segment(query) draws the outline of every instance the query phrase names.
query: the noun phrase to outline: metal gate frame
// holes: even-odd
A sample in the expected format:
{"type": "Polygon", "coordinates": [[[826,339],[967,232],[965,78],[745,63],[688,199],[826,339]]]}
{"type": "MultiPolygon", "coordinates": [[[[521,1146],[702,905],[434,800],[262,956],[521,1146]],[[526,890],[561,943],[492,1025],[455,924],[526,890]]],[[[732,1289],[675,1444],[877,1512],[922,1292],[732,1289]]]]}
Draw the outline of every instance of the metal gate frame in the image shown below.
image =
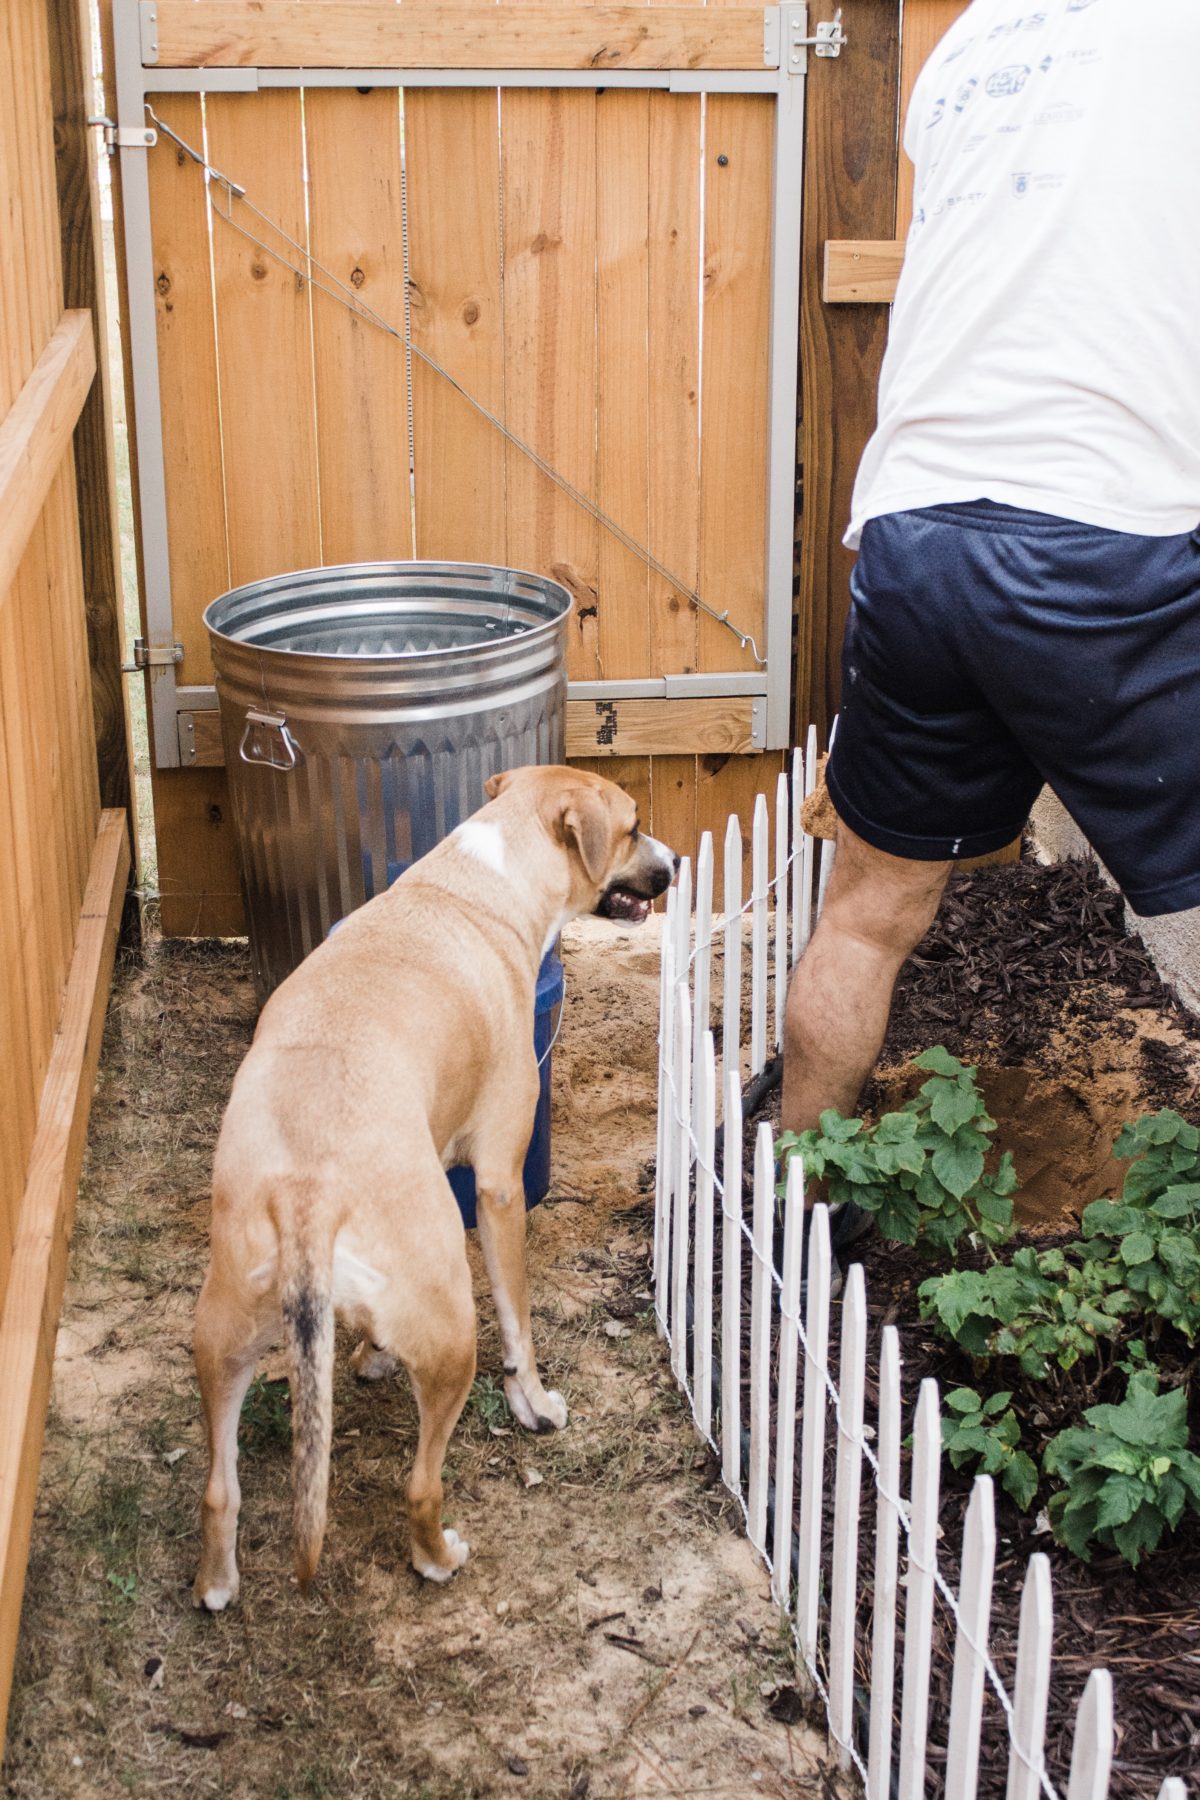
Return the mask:
{"type": "Polygon", "coordinates": [[[153,93],[254,92],[271,88],[355,87],[436,88],[630,88],[682,94],[763,94],[776,99],[772,182],[765,567],[765,668],[755,671],[571,682],[569,699],[593,701],[753,696],[752,735],[755,750],[785,748],[790,742],[797,380],[799,343],[804,100],[810,47],[820,56],[838,56],[843,43],[839,16],[809,36],[807,4],[773,5],[763,8],[763,70],[632,69],[606,66],[599,81],[595,70],[573,68],[261,68],[234,66],[159,68],[156,0],[119,0],[113,10],[117,119],[108,139],[120,158],[135,443],[145,591],[146,640],[138,648],[138,664],[150,674],[151,741],[157,769],[179,768],[195,760],[186,745],[191,714],[217,708],[215,687],[178,684],[175,671],[183,650],[174,640],[147,152],[157,139],[147,125],[145,102],[153,93]]]}

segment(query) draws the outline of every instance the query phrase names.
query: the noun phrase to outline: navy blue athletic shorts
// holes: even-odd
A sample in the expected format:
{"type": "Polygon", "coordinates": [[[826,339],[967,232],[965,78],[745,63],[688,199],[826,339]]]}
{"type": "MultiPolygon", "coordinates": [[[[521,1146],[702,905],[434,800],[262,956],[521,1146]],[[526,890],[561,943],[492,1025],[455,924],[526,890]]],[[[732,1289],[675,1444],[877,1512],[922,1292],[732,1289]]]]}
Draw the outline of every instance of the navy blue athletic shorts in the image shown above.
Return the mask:
{"type": "Polygon", "coordinates": [[[918,861],[968,858],[994,851],[1016,838],[1043,783],[1050,784],[1140,915],[1160,914],[1200,905],[1200,532],[1164,538],[1124,534],[982,500],[890,514],[867,522],[851,584],[853,602],[844,642],[842,707],[826,782],[837,813],[868,844],[918,861]]]}

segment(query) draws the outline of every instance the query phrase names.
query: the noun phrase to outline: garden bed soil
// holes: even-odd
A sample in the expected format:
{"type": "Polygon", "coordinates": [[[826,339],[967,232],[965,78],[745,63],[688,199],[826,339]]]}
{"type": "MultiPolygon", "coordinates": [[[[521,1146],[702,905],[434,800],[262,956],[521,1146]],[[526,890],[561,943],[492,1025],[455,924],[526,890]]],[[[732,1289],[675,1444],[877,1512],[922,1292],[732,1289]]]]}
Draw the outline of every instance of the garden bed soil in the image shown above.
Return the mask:
{"type": "Polygon", "coordinates": [[[255,1010],[245,945],[156,943],[119,967],[108,1023],[59,1341],[2,1784],[13,1800],[113,1800],[125,1795],[229,1796],[241,1800],[470,1800],[499,1794],[551,1800],[674,1794],[836,1795],[819,1735],[769,1710],[792,1665],[763,1574],[732,1504],[710,1482],[648,1309],[646,1230],[627,1214],[655,1139],[658,940],[587,920],[566,934],[567,1008],[556,1050],[552,1195],[529,1222],[531,1293],[542,1367],[573,1408],[567,1431],[536,1439],[513,1430],[502,1401],[499,1339],[480,1275],[480,1374],[447,1456],[447,1516],[473,1546],[467,1568],[444,1590],[421,1583],[410,1571],[402,1502],[416,1423],[406,1380],[356,1385],[339,1348],[329,1537],[314,1591],[304,1600],[291,1577],[288,1403],[278,1360],[267,1365],[243,1412],[242,1602],[217,1619],[193,1611],[190,1600],[204,1462],[188,1331],[205,1259],[210,1157],[232,1076],[252,1034],[255,1010]]]}
{"type": "MultiPolygon", "coordinates": [[[[884,1053],[861,1109],[869,1118],[903,1103],[924,1078],[908,1067],[911,1056],[937,1042],[979,1069],[979,1083],[997,1122],[996,1144],[1013,1149],[1023,1187],[1015,1209],[1024,1241],[1043,1247],[1073,1237],[1084,1205],[1119,1188],[1124,1171],[1110,1151],[1123,1122],[1165,1105],[1200,1124],[1200,1024],[1162,984],[1139,938],[1126,934],[1122,904],[1091,864],[1075,862],[1045,867],[1027,860],[1020,865],[954,877],[936,924],[902,974],[884,1053]]],[[[1200,1765],[1200,1520],[1192,1513],[1135,1572],[1121,1558],[1098,1553],[1089,1566],[1052,1541],[1040,1502],[1024,1514],[996,1487],[998,1547],[991,1636],[994,1661],[1011,1694],[1023,1573],[1034,1550],[1050,1555],[1054,1596],[1054,1665],[1047,1743],[1050,1774],[1065,1792],[1076,1704],[1091,1668],[1107,1667],[1113,1675],[1118,1740],[1110,1792],[1114,1800],[1152,1800],[1166,1776],[1193,1776],[1200,1765]]],[[[980,1376],[956,1346],[940,1341],[917,1315],[917,1288],[939,1264],[871,1233],[844,1258],[864,1265],[869,1316],[868,1418],[878,1401],[878,1339],[885,1323],[899,1330],[906,1422],[923,1378],[990,1391],[1014,1384],[997,1369],[980,1376]]],[[[1123,1397],[1125,1377],[1102,1360],[1042,1385],[1024,1444],[1037,1458],[1046,1441],[1091,1405],[1123,1397]]],[[[930,1744],[930,1800],[940,1794],[954,1646],[953,1621],[938,1599],[930,1744]]],[[[973,1482],[943,1464],[939,1559],[946,1580],[956,1589],[962,1521],[973,1482]]],[[[979,1793],[986,1800],[1005,1792],[1007,1745],[1004,1719],[988,1693],[979,1793]]],[[[1188,1381],[1195,1361],[1181,1337],[1167,1329],[1155,1353],[1166,1380],[1188,1381]]],[[[863,1567],[873,1557],[873,1505],[864,1506],[863,1567]]],[[[1200,1444],[1200,1395],[1193,1395],[1191,1442],[1200,1444]]],[[[870,1582],[861,1607],[862,1642],[869,1642],[870,1582]]],[[[758,1116],[778,1120],[778,1091],[773,1092],[758,1116]]],[[[746,1122],[748,1206],[750,1158],[757,1117],[746,1122]]],[[[968,1251],[958,1266],[983,1264],[968,1251]]]]}

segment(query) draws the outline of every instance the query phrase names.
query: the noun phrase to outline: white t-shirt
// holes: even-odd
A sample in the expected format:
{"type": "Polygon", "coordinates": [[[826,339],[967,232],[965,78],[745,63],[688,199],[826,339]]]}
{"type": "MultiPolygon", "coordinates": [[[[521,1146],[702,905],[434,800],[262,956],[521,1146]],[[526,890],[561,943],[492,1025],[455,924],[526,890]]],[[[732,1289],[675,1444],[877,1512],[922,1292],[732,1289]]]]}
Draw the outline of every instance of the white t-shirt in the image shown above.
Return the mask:
{"type": "Polygon", "coordinates": [[[856,548],[865,520],[884,513],[981,497],[1121,531],[1158,536],[1191,531],[1200,521],[1200,0],[1051,0],[1037,8],[1017,0],[974,0],[935,50],[914,87],[903,140],[917,172],[914,210],[880,383],[877,426],[858,471],[846,544],[856,548]]]}

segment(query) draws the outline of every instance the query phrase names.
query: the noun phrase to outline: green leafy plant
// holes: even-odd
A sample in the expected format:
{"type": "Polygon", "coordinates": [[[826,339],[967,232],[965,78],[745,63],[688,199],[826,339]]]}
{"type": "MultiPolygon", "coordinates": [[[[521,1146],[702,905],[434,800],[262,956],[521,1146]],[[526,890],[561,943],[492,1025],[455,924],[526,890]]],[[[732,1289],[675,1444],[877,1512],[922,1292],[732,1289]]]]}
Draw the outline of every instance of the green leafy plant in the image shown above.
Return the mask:
{"type": "Polygon", "coordinates": [[[979,1472],[999,1478],[1002,1486],[1021,1510],[1028,1510],[1037,1492],[1038,1474],[1034,1461],[1020,1448],[1021,1434],[1017,1417],[1011,1406],[1012,1392],[1006,1391],[992,1394],[985,1400],[972,1388],[955,1388],[944,1396],[943,1404],[947,1411],[941,1422],[943,1445],[955,1470],[974,1464],[979,1472]]]}
{"type": "Polygon", "coordinates": [[[998,1263],[982,1271],[953,1270],[922,1282],[918,1292],[921,1317],[932,1319],[939,1334],[954,1340],[972,1357],[1012,1356],[1025,1377],[1044,1381],[1053,1365],[1065,1371],[1096,1351],[1098,1341],[1118,1338],[1124,1317],[1136,1308],[1136,1300],[1121,1284],[1121,1272],[1102,1254],[1088,1254],[1090,1247],[1053,1248],[1040,1253],[1028,1246],[1020,1248],[1008,1263],[998,1263]]]}
{"type": "Polygon", "coordinates": [[[1117,1158],[1132,1158],[1119,1200],[1097,1200],[1084,1211],[1082,1233],[1094,1254],[1106,1256],[1116,1267],[1138,1310],[1176,1327],[1193,1344],[1200,1333],[1200,1130],[1166,1109],[1124,1127],[1113,1150],[1117,1158]]]}
{"type": "Polygon", "coordinates": [[[1056,1538],[1085,1560],[1090,1560],[1093,1544],[1116,1551],[1135,1567],[1143,1555],[1157,1548],[1166,1529],[1174,1530],[1187,1507],[1200,1513],[1200,1458],[1187,1449],[1187,1393],[1181,1388],[1159,1394],[1156,1373],[1144,1369],[1131,1374],[1123,1403],[1094,1406],[1085,1412],[1086,1425],[1062,1430],[1047,1447],[1042,1461],[1045,1474],[1066,1484],[1049,1501],[1049,1516],[1056,1538]]]}
{"type": "Polygon", "coordinates": [[[819,1128],[782,1135],[776,1145],[777,1158],[800,1154],[807,1174],[826,1181],[832,1204],[851,1201],[874,1215],[881,1235],[894,1242],[922,1245],[933,1251],[950,1252],[966,1234],[990,1246],[1006,1242],[1012,1232],[1012,1196],[1018,1185],[1011,1153],[1003,1153],[993,1173],[985,1172],[996,1126],[976,1085],[976,1073],[938,1045],[915,1059],[915,1067],[930,1073],[917,1095],[898,1111],[888,1112],[873,1127],[829,1109],[820,1116],[819,1128]]]}

